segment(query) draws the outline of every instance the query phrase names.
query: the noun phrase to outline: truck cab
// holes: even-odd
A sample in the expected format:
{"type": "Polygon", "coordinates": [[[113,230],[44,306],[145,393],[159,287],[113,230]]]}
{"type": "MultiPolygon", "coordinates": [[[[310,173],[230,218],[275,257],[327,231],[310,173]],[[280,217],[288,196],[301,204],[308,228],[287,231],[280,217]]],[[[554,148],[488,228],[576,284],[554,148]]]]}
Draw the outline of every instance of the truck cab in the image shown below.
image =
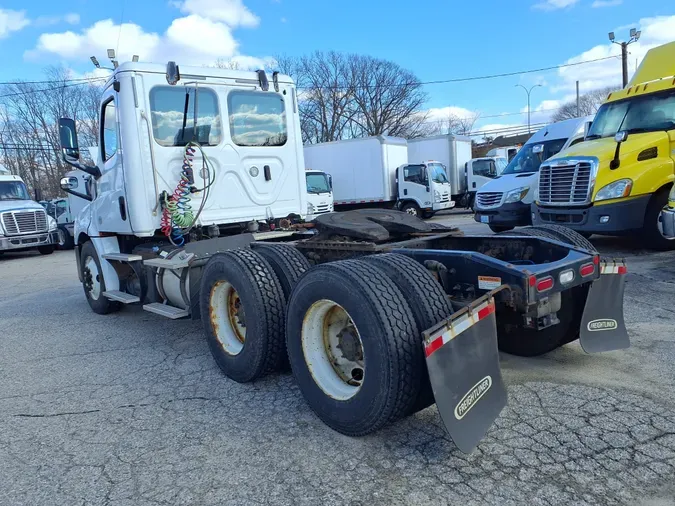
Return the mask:
{"type": "Polygon", "coordinates": [[[662,250],[675,248],[675,241],[664,232],[660,213],[668,201],[668,195],[675,178],[674,148],[675,143],[675,42],[650,49],[632,80],[625,89],[610,93],[605,102],[599,109],[584,143],[563,151],[543,165],[539,177],[539,196],[533,209],[534,219],[537,224],[553,223],[565,225],[584,234],[627,235],[640,236],[649,248],[662,250]]]}
{"type": "Polygon", "coordinates": [[[333,211],[334,202],[332,188],[332,179],[330,175],[322,171],[306,169],[305,173],[307,188],[307,214],[305,220],[310,221],[320,214],[325,214],[333,211]]]}
{"type": "Polygon", "coordinates": [[[584,118],[577,118],[566,120],[546,126],[535,133],[508,164],[499,177],[482,186],[477,193],[474,206],[475,214],[474,219],[478,222],[488,224],[491,230],[495,232],[506,231],[518,226],[532,225],[530,208],[536,191],[538,173],[541,163],[568,146],[577,144],[584,140],[585,131],[592,120],[592,115],[584,118]]]}
{"type": "Polygon", "coordinates": [[[451,185],[447,177],[444,165],[436,161],[430,161],[419,164],[407,164],[399,166],[397,170],[398,192],[398,209],[413,215],[428,218],[432,217],[437,211],[451,209],[455,204],[451,197],[452,193],[451,185]]]}
{"type": "Polygon", "coordinates": [[[57,224],[55,220],[47,214],[43,206],[31,199],[27,188],[21,177],[14,175],[5,174],[0,176],[0,252],[15,251],[36,248],[42,254],[51,254],[55,249],[57,224]]]}

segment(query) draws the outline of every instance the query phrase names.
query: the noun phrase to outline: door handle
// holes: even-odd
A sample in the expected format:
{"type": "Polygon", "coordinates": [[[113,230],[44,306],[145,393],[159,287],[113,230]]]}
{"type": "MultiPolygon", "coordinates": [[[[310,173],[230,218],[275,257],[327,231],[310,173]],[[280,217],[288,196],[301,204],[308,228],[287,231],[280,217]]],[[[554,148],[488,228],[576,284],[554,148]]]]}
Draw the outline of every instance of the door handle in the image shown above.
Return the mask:
{"type": "Polygon", "coordinates": [[[473,189],[474,188],[476,188],[476,184],[474,181],[472,184],[473,189]]]}
{"type": "Polygon", "coordinates": [[[406,195],[408,195],[408,190],[406,189],[404,189],[404,195],[408,196],[406,195]]]}

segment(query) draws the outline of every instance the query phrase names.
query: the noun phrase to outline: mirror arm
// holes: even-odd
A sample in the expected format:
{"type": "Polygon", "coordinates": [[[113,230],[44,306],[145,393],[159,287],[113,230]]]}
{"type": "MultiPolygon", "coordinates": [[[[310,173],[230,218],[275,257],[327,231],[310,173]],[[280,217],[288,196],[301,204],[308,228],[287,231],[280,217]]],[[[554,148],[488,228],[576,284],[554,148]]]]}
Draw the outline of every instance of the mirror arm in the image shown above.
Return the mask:
{"type": "Polygon", "coordinates": [[[97,179],[101,176],[101,170],[96,166],[90,166],[83,164],[78,161],[73,161],[69,160],[64,156],[63,158],[64,162],[78,169],[83,171],[97,179]]]}
{"type": "Polygon", "coordinates": [[[72,190],[62,188],[62,190],[77,197],[81,198],[90,202],[93,200],[91,196],[72,190]]]}

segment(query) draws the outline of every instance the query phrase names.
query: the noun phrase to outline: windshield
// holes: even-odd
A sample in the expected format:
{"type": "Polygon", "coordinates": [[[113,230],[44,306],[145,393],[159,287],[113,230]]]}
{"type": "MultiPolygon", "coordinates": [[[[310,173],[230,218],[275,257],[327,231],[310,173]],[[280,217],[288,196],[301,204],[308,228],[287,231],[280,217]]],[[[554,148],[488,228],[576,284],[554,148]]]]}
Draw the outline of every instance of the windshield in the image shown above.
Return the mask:
{"type": "Polygon", "coordinates": [[[523,146],[502,173],[503,175],[510,174],[530,173],[537,172],[542,162],[558,153],[566,143],[567,139],[563,138],[538,143],[534,142],[523,146]],[[533,151],[534,146],[542,146],[543,150],[537,153],[533,151]]]}
{"type": "Polygon", "coordinates": [[[326,193],[331,191],[327,176],[323,173],[306,173],[307,193],[326,193]]]}
{"type": "Polygon", "coordinates": [[[494,159],[478,159],[473,161],[472,165],[473,175],[480,176],[490,178],[495,178],[498,174],[498,169],[497,160],[501,160],[506,161],[502,158],[496,158],[494,159]]]}
{"type": "Polygon", "coordinates": [[[670,130],[675,128],[675,92],[670,92],[636,97],[602,105],[598,111],[586,138],[587,140],[614,136],[619,131],[626,131],[630,133],[670,130]]]}
{"type": "Polygon", "coordinates": [[[497,157],[499,158],[495,158],[495,162],[497,171],[497,175],[501,175],[506,167],[507,167],[508,163],[506,159],[502,157],[497,157]]]}
{"type": "Polygon", "coordinates": [[[31,200],[26,186],[23,182],[19,181],[6,181],[4,182],[0,182],[0,200],[31,200]]]}
{"type": "Polygon", "coordinates": [[[447,183],[448,181],[445,171],[444,166],[440,164],[428,164],[427,167],[429,175],[432,180],[437,183],[447,183]]]}

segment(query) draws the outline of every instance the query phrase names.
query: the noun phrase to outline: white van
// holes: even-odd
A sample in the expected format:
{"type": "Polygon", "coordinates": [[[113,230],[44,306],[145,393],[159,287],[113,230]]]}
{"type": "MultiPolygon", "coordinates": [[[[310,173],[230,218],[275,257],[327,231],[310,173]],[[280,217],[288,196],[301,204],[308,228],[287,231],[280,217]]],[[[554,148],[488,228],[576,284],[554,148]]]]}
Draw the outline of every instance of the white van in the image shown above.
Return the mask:
{"type": "Polygon", "coordinates": [[[537,131],[517,153],[500,176],[482,186],[476,195],[474,209],[476,222],[488,224],[491,230],[495,232],[510,230],[517,226],[532,225],[530,207],[535,197],[539,167],[542,162],[569,146],[583,141],[585,134],[593,119],[593,115],[588,117],[570,119],[549,125],[537,131]]]}

